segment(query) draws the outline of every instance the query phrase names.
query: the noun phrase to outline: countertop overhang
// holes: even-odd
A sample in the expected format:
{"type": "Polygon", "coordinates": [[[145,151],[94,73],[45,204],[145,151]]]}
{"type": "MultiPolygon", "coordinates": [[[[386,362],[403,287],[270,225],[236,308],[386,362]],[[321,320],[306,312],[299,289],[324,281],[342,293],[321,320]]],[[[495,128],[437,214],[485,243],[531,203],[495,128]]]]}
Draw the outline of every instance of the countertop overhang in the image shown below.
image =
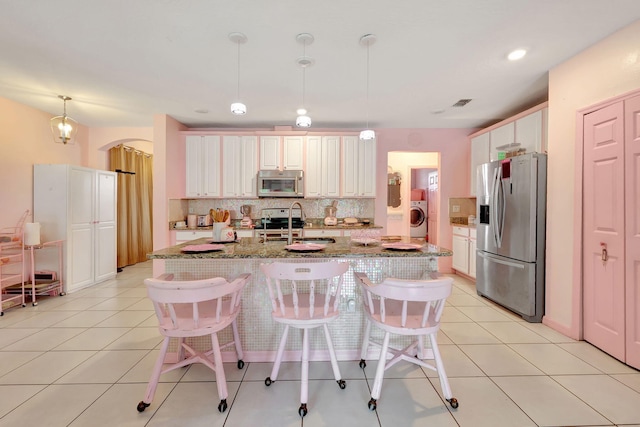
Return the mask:
{"type": "Polygon", "coordinates": [[[223,250],[203,253],[185,253],[181,251],[184,246],[211,243],[211,239],[204,238],[198,239],[147,254],[147,259],[227,259],[260,258],[270,259],[277,258],[351,258],[356,257],[381,258],[434,257],[453,256],[451,250],[426,243],[422,240],[404,237],[399,241],[407,243],[414,243],[425,244],[420,250],[390,250],[383,248],[380,243],[366,246],[351,241],[350,237],[335,237],[336,243],[330,243],[322,250],[315,252],[303,252],[289,251],[285,249],[287,242],[272,242],[264,243],[258,238],[243,238],[236,242],[224,244],[223,250]]]}

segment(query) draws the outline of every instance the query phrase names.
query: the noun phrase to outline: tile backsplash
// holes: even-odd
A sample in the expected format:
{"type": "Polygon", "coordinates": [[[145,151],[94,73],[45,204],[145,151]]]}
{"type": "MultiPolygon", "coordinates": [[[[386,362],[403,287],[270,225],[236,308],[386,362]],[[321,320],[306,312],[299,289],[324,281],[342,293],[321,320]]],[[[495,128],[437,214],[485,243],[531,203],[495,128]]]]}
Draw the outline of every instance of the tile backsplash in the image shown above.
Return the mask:
{"type": "Polygon", "coordinates": [[[245,205],[252,205],[252,219],[259,219],[261,215],[261,209],[268,208],[288,208],[295,201],[301,202],[306,218],[325,218],[325,207],[330,206],[334,200],[337,200],[337,217],[373,218],[375,209],[375,199],[370,198],[362,199],[295,199],[273,198],[266,198],[262,199],[169,199],[169,221],[184,221],[191,208],[193,214],[208,214],[209,210],[218,208],[231,211],[231,219],[241,219],[240,206],[245,205]]]}
{"type": "Polygon", "coordinates": [[[449,198],[449,219],[451,224],[455,224],[468,225],[468,217],[471,215],[476,215],[476,198],[470,197],[462,197],[460,198],[449,198]]]}

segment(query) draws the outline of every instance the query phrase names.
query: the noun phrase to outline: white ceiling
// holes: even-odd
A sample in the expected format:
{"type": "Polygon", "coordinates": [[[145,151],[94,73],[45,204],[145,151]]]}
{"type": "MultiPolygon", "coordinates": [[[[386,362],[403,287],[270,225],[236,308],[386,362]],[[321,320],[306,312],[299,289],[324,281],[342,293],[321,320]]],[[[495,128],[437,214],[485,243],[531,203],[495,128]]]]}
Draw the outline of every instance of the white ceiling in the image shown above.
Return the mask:
{"type": "Polygon", "coordinates": [[[375,33],[378,41],[370,47],[369,123],[373,128],[461,128],[485,126],[547,99],[548,70],[621,28],[640,18],[640,0],[233,0],[54,0],[0,0],[0,95],[55,115],[63,113],[59,93],[73,98],[66,107],[69,115],[86,126],[151,126],[153,114],[165,113],[192,127],[268,127],[293,124],[302,99],[302,70],[296,62],[304,47],[295,40],[298,33],[311,33],[316,40],[305,48],[316,64],[306,69],[306,106],[316,128],[360,129],[366,125],[366,49],[358,43],[362,34],[375,33]],[[240,47],[240,98],[249,106],[246,116],[232,116],[228,106],[236,99],[238,72],[237,46],[227,38],[230,32],[243,32],[249,41],[240,47]],[[518,46],[530,50],[523,60],[509,63],[504,56],[518,46]],[[474,99],[464,108],[451,107],[460,98],[474,99]]]}

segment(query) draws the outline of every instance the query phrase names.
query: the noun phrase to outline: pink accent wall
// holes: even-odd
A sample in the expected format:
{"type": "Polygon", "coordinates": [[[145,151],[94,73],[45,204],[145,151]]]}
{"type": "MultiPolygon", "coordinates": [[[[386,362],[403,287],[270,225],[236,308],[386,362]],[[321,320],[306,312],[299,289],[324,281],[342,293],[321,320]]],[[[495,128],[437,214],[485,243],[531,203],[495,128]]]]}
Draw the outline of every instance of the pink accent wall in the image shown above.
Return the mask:
{"type": "MultiPolygon", "coordinates": [[[[438,245],[445,248],[452,249],[452,228],[448,221],[448,198],[453,197],[466,196],[470,194],[469,186],[470,182],[470,143],[467,137],[477,129],[381,129],[376,131],[377,143],[377,180],[376,185],[378,196],[375,203],[375,223],[385,225],[387,222],[387,198],[386,194],[387,184],[387,160],[389,151],[418,152],[440,152],[439,179],[438,230],[438,245]]],[[[439,268],[441,272],[451,272],[451,261],[449,257],[439,259],[439,268]]]]}
{"type": "MultiPolygon", "coordinates": [[[[0,97],[0,227],[14,226],[25,209],[33,210],[33,164],[40,163],[61,163],[86,166],[88,140],[88,132],[86,127],[80,125],[75,145],[65,145],[54,143],[49,124],[52,115],[16,102],[0,97]]],[[[33,221],[31,216],[27,221],[33,221]]]]}
{"type": "Polygon", "coordinates": [[[582,109],[640,87],[640,55],[638,49],[640,37],[640,21],[636,21],[554,68],[549,73],[548,182],[561,185],[548,185],[546,289],[546,298],[544,323],[573,338],[581,338],[582,312],[581,250],[582,160],[576,154],[582,152],[577,145],[576,113],[582,109]]]}
{"type": "MultiPolygon", "coordinates": [[[[154,150],[153,163],[153,246],[155,250],[170,246],[171,241],[170,232],[168,228],[169,216],[168,200],[183,197],[185,185],[184,177],[185,173],[185,152],[184,145],[180,143],[180,131],[186,130],[185,126],[169,116],[159,114],[154,116],[153,135],[154,150]]],[[[157,277],[164,272],[164,262],[160,260],[153,260],[153,276],[157,277]]]]}

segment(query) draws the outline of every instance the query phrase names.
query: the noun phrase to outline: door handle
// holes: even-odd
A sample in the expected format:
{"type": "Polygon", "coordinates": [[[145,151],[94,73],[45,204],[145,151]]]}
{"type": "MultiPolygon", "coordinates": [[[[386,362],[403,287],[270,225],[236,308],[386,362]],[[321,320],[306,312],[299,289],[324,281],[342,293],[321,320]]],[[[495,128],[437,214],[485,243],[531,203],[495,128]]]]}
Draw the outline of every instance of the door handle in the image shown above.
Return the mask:
{"type": "Polygon", "coordinates": [[[600,243],[601,249],[601,258],[603,263],[605,263],[608,259],[608,257],[607,244],[603,242],[600,243]]]}
{"type": "Polygon", "coordinates": [[[520,264],[499,259],[486,255],[480,251],[476,251],[477,255],[483,258],[496,263],[520,269],[524,269],[526,267],[522,264],[520,264]]]}

